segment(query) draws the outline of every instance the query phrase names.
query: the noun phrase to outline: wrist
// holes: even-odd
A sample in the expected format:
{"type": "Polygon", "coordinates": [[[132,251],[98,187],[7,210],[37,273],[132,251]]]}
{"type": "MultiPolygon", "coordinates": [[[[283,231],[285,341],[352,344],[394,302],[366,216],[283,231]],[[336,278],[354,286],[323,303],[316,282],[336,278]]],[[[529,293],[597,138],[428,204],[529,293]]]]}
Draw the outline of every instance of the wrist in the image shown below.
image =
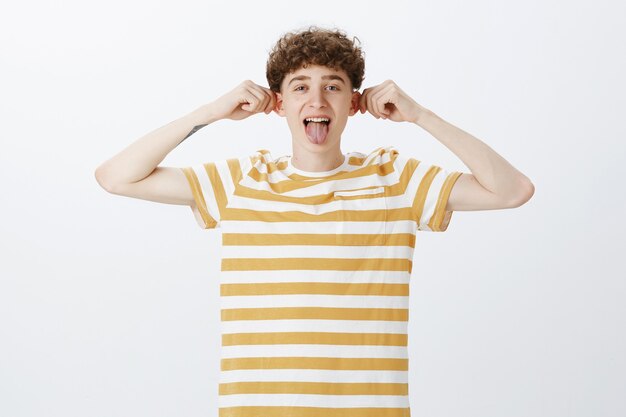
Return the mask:
{"type": "Polygon", "coordinates": [[[421,127],[423,127],[423,124],[426,123],[428,119],[432,118],[436,115],[433,112],[426,108],[419,105],[418,104],[417,112],[416,110],[415,115],[412,121],[412,123],[416,124],[421,127]]]}
{"type": "Polygon", "coordinates": [[[220,119],[217,117],[212,105],[212,103],[208,103],[199,107],[192,112],[190,116],[194,120],[196,125],[207,125],[212,123],[220,119]]]}

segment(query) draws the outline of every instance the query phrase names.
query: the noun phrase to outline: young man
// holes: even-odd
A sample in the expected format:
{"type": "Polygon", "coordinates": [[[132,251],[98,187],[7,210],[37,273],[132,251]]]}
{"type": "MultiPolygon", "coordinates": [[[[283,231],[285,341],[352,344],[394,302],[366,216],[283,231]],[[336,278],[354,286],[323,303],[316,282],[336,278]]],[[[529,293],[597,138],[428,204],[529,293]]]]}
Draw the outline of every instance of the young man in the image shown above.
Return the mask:
{"type": "Polygon", "coordinates": [[[144,136],[97,169],[96,180],[111,193],[165,203],[190,205],[201,228],[222,228],[221,296],[222,340],[219,402],[220,416],[409,416],[407,331],[409,285],[416,231],[446,231],[453,211],[501,209],[521,206],[535,192],[531,181],[480,140],[450,124],[416,102],[390,80],[359,92],[365,69],[361,50],[340,31],[314,28],[286,34],[276,44],[267,62],[268,89],[248,80],[213,102],[144,136]],[[258,149],[254,154],[181,168],[158,166],[167,154],[198,129],[221,119],[240,120],[257,113],[273,111],[286,119],[291,132],[293,154],[274,158],[267,149],[258,149]],[[396,122],[411,122],[427,130],[468,165],[472,173],[452,172],[401,154],[392,146],[380,147],[368,153],[341,151],[341,136],[349,117],[366,113],[396,122]]]}

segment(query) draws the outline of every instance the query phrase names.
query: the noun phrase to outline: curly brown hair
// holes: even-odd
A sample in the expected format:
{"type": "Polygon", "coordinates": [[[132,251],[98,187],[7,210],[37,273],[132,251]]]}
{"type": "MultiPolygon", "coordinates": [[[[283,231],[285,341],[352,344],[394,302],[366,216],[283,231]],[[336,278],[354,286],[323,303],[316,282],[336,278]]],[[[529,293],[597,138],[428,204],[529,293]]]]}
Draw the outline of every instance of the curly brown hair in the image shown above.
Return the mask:
{"type": "Polygon", "coordinates": [[[275,92],[279,92],[282,82],[286,75],[308,65],[322,65],[337,70],[344,70],[347,74],[355,91],[359,89],[364,78],[364,53],[360,47],[360,41],[355,37],[350,41],[345,32],[339,29],[327,29],[311,26],[307,29],[285,33],[278,41],[270,52],[266,68],[266,76],[270,89],[275,92]]]}

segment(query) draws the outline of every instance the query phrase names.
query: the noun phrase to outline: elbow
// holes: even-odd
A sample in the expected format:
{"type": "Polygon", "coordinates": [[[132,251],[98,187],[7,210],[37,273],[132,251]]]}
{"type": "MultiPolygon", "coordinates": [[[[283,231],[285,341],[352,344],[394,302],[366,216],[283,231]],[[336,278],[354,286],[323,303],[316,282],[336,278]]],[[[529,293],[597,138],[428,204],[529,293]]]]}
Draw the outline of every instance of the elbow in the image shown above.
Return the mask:
{"type": "Polygon", "coordinates": [[[102,167],[98,167],[94,172],[94,176],[98,184],[105,190],[110,193],[114,194],[113,188],[112,184],[108,181],[107,181],[106,177],[103,172],[102,167]]]}
{"type": "Polygon", "coordinates": [[[534,194],[535,190],[534,184],[530,180],[526,178],[523,185],[520,188],[520,190],[516,198],[512,201],[511,208],[521,207],[520,206],[526,203],[531,199],[534,194]]]}

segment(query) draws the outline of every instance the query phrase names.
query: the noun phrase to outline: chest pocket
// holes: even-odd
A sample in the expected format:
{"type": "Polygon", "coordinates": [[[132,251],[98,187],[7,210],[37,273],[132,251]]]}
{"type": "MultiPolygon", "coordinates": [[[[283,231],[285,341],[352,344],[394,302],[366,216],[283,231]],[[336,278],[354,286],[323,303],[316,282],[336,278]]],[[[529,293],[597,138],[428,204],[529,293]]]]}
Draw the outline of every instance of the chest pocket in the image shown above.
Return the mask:
{"type": "Polygon", "coordinates": [[[379,187],[335,191],[333,195],[335,210],[338,210],[337,239],[345,239],[345,245],[384,245],[386,241],[387,206],[385,186],[379,187]]]}

